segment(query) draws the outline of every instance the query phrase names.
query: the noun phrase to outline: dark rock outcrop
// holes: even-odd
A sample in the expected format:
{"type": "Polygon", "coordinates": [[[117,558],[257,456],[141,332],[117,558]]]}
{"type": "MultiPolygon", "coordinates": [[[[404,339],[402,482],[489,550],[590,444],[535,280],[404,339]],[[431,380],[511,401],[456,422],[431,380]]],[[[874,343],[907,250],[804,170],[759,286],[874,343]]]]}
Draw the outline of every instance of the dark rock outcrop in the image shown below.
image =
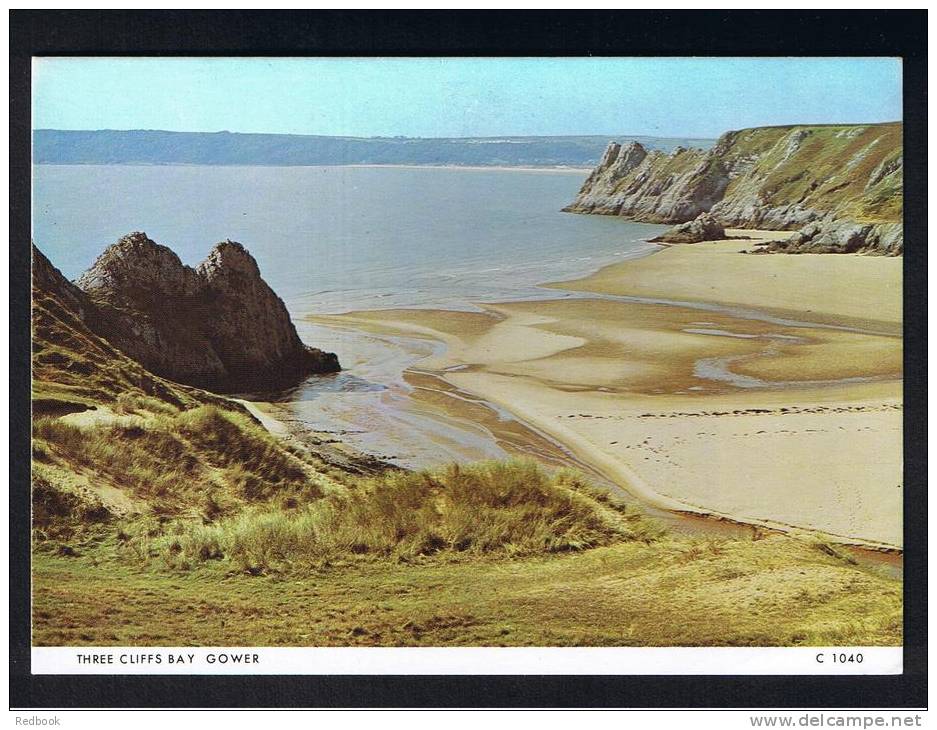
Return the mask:
{"type": "Polygon", "coordinates": [[[116,347],[154,373],[171,380],[219,392],[275,390],[294,385],[309,374],[339,371],[337,356],[303,345],[283,303],[262,279],[255,260],[241,244],[229,241],[217,244],[197,268],[185,266],[173,251],[150,240],[144,233],[136,232],[124,237],[104,251],[91,268],[76,281],[78,291],[93,308],[87,317],[89,325],[116,347]]]}
{"type": "Polygon", "coordinates": [[[703,213],[691,221],[677,225],[656,238],[650,239],[651,242],[674,243],[694,243],[726,239],[725,228],[709,213],[703,213]]]}
{"type": "Polygon", "coordinates": [[[859,224],[848,221],[837,221],[833,220],[809,224],[786,240],[770,242],[752,252],[758,253],[852,253],[872,251],[881,255],[896,256],[902,254],[902,224],[859,224]]]}
{"type": "Polygon", "coordinates": [[[705,212],[727,227],[800,231],[791,240],[770,250],[790,252],[858,252],[885,255],[900,255],[903,249],[902,214],[902,125],[898,123],[867,125],[829,125],[756,128],[725,133],[710,151],[678,148],[669,154],[611,143],[601,161],[586,180],[574,202],[564,211],[622,216],[636,221],[652,223],[687,223],[705,212]]]}
{"type": "Polygon", "coordinates": [[[240,408],[230,401],[197,389],[160,378],[129,357],[100,334],[111,330],[109,317],[83,291],[66,279],[36,247],[32,245],[32,406],[34,415],[60,415],[92,409],[100,405],[113,403],[123,395],[152,397],[180,408],[204,404],[222,404],[226,408],[240,408]]]}

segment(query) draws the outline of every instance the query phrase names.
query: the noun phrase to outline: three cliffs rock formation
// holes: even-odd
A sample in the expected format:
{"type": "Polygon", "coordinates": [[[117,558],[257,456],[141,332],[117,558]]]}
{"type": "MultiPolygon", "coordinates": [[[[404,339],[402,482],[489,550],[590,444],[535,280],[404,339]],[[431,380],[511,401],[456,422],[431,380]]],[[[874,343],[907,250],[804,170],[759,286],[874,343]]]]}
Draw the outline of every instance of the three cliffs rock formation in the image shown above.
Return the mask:
{"type": "Polygon", "coordinates": [[[901,123],[865,125],[829,125],[757,128],[725,133],[710,151],[680,147],[669,153],[647,150],[638,143],[610,143],[601,160],[566,211],[621,216],[640,222],[685,224],[707,213],[699,225],[663,234],[663,241],[688,242],[692,237],[716,235],[718,226],[799,231],[788,241],[770,245],[770,250],[821,253],[861,252],[899,256],[903,250],[902,209],[902,127],[901,123]]]}
{"type": "Polygon", "coordinates": [[[335,372],[341,369],[336,355],[303,345],[283,303],[262,278],[256,261],[240,243],[227,241],[217,244],[197,267],[185,266],[174,252],[148,238],[145,233],[134,232],[110,246],[74,284],[66,280],[37,249],[33,246],[33,285],[53,292],[72,307],[92,330],[153,373],[170,380],[218,392],[271,391],[293,386],[310,374],[335,372]]]}

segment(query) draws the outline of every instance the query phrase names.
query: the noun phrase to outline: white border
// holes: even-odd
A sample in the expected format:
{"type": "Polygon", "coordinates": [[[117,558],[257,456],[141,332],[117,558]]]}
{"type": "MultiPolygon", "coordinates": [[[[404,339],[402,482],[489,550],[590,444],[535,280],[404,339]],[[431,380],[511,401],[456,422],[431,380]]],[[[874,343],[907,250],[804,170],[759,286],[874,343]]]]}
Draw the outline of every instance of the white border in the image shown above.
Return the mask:
{"type": "Polygon", "coordinates": [[[591,647],[569,648],[509,647],[433,647],[387,648],[378,647],[314,648],[73,647],[36,647],[32,648],[32,674],[139,675],[570,675],[901,675],[903,654],[902,647],[591,647]]]}

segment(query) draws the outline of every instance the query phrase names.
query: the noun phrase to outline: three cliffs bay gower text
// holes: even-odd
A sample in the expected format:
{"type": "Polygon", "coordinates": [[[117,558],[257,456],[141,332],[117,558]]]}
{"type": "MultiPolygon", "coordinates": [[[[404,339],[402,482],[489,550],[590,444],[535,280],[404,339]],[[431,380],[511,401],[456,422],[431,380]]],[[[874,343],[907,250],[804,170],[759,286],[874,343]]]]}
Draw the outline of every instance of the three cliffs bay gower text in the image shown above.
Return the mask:
{"type": "MultiPolygon", "coordinates": [[[[448,307],[443,298],[402,300],[374,285],[388,307],[316,307],[337,291],[368,289],[365,276],[280,299],[277,276],[263,240],[222,241],[191,267],[164,242],[139,231],[122,236],[72,281],[39,236],[32,250],[32,355],[33,645],[43,647],[438,646],[899,646],[902,642],[902,123],[764,127],[733,131],[698,147],[693,140],[620,139],[601,149],[594,138],[501,140],[497,154],[480,142],[446,143],[462,158],[426,169],[324,167],[316,185],[346,185],[359,195],[389,179],[433,187],[441,202],[458,184],[503,217],[487,185],[570,192],[552,211],[563,225],[615,242],[607,256],[559,258],[549,282],[472,289],[475,281],[522,281],[534,249],[515,259],[432,261],[412,279],[429,282],[436,266],[468,304],[448,307]]],[[[38,166],[68,165],[137,164],[136,160],[100,161],[105,137],[43,132],[38,166]]],[[[236,164],[247,188],[258,150],[289,144],[290,155],[314,155],[323,141],[241,139],[221,139],[206,165],[236,164]]],[[[122,150],[139,134],[196,155],[201,141],[128,132],[122,150]]],[[[389,166],[409,164],[402,141],[380,141],[389,166]]],[[[338,159],[379,149],[345,141],[338,159]]],[[[157,156],[146,165],[180,165],[157,156]]]]}

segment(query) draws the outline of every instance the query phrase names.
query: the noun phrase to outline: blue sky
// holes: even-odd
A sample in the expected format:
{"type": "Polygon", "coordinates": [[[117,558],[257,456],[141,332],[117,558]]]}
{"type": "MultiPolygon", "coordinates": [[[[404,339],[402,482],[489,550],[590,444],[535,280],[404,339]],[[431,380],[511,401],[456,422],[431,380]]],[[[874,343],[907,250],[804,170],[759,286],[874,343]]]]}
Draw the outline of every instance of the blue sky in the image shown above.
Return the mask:
{"type": "Polygon", "coordinates": [[[704,58],[370,59],[44,58],[33,61],[33,128],[80,129],[147,129],[283,133],[362,136],[457,136],[623,134],[688,137],[715,137],[728,129],[777,124],[893,121],[901,118],[901,67],[898,59],[724,59],[704,58]]]}

